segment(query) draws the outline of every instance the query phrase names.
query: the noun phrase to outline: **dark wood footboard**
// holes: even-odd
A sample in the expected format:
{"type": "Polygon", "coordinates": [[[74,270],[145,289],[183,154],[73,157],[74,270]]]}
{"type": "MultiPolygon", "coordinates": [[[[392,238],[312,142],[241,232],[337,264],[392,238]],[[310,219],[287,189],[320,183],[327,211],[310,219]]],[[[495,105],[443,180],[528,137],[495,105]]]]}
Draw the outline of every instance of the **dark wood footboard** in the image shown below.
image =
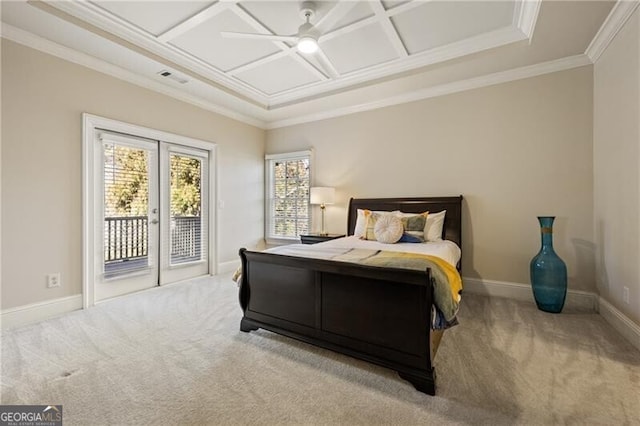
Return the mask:
{"type": "Polygon", "coordinates": [[[429,271],[411,271],[399,269],[371,267],[348,263],[278,255],[240,249],[243,271],[240,289],[240,303],[244,313],[241,323],[241,331],[247,331],[262,328],[331,350],[371,362],[395,370],[419,390],[431,395],[435,395],[435,373],[432,363],[432,357],[430,321],[432,298],[432,290],[429,271]]]}

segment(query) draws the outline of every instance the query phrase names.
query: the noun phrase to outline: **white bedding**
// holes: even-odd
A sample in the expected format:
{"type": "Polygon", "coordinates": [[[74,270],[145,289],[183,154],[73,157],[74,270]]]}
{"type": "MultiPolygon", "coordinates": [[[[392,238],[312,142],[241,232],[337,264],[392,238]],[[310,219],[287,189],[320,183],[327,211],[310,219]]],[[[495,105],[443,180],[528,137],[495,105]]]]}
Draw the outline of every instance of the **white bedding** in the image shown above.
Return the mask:
{"type": "Polygon", "coordinates": [[[276,247],[266,250],[266,251],[285,255],[326,259],[338,254],[344,253],[347,250],[353,248],[390,251],[426,254],[439,257],[456,267],[461,255],[461,250],[454,242],[446,240],[422,243],[403,243],[385,244],[377,241],[363,240],[354,236],[350,236],[311,245],[296,244],[276,247]]]}

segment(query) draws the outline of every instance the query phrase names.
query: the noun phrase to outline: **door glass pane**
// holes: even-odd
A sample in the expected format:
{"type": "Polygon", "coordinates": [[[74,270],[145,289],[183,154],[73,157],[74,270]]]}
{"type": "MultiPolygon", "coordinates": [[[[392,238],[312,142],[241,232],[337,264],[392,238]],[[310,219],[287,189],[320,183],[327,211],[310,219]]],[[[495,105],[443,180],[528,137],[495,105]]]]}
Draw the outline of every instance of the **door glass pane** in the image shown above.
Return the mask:
{"type": "Polygon", "coordinates": [[[148,217],[149,195],[149,154],[147,150],[120,145],[113,143],[104,143],[104,272],[107,278],[147,268],[149,264],[149,242],[148,217]]]}
{"type": "Polygon", "coordinates": [[[205,230],[202,221],[202,191],[201,187],[202,171],[202,164],[201,159],[181,154],[171,153],[170,158],[170,261],[172,265],[202,260],[206,254],[203,235],[205,230]]]}

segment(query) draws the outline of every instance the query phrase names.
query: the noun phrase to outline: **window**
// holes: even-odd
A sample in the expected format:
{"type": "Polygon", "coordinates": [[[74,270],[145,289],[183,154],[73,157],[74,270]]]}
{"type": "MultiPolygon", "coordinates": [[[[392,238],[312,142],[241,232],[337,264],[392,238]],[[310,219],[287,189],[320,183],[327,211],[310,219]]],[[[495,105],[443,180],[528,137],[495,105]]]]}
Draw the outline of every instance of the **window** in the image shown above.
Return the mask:
{"type": "Polygon", "coordinates": [[[267,191],[266,224],[266,241],[299,239],[300,234],[306,234],[310,228],[310,210],[309,199],[311,155],[311,151],[303,151],[291,153],[266,156],[267,191]]]}

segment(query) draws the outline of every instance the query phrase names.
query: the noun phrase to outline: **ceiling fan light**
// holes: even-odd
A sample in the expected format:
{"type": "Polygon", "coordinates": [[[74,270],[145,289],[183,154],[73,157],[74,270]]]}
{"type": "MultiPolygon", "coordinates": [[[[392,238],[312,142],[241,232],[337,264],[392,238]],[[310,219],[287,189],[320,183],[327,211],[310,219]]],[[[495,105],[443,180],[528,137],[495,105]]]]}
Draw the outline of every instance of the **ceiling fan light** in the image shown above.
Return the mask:
{"type": "Polygon", "coordinates": [[[298,41],[297,46],[298,50],[303,53],[313,53],[318,50],[318,44],[315,39],[311,37],[306,36],[302,37],[298,41]]]}

